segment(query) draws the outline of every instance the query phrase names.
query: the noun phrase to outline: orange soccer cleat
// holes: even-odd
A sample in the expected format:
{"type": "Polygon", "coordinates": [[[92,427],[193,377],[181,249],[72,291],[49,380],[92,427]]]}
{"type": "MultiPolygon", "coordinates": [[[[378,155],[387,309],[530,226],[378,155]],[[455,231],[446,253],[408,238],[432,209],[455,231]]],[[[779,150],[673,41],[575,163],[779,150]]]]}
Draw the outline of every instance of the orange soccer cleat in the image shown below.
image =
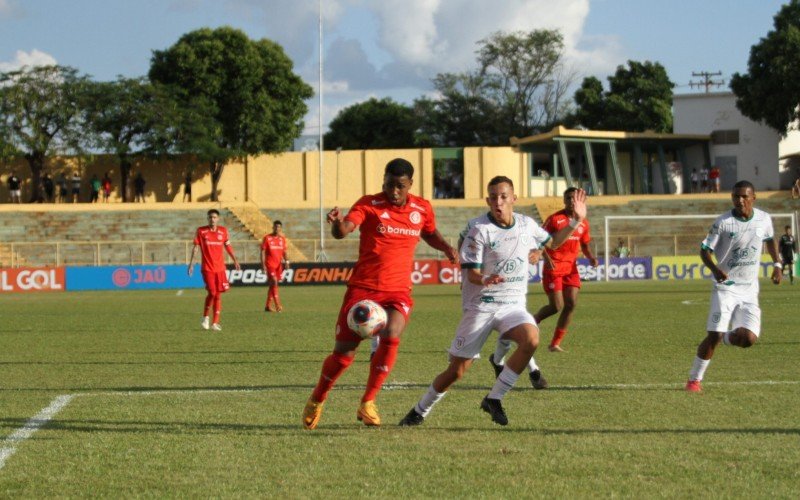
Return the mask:
{"type": "Polygon", "coordinates": [[[699,380],[688,380],[685,387],[685,390],[689,392],[693,392],[697,393],[702,392],[701,384],[699,380]]]}
{"type": "Polygon", "coordinates": [[[305,406],[302,414],[304,427],[309,430],[312,430],[316,428],[320,419],[324,402],[317,402],[310,398],[309,399],[305,406]]]}
{"type": "Polygon", "coordinates": [[[357,412],[357,419],[368,426],[381,426],[381,421],[377,407],[373,399],[369,401],[362,402],[357,412]]]}

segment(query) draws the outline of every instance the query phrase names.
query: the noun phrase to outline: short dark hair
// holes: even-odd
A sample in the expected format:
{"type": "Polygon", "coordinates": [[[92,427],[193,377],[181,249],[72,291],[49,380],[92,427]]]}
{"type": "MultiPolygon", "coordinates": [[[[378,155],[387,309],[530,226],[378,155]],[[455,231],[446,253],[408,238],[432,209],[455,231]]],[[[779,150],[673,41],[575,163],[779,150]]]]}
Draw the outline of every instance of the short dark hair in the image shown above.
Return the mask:
{"type": "Polygon", "coordinates": [[[211,215],[212,213],[217,215],[218,217],[220,214],[220,212],[216,209],[210,209],[209,211],[208,209],[207,215],[211,215]]]}
{"type": "Polygon", "coordinates": [[[791,225],[787,225],[786,224],[785,229],[791,229],[791,225]]]}
{"type": "Polygon", "coordinates": [[[514,185],[512,180],[509,178],[505,176],[494,176],[489,182],[487,187],[489,187],[503,183],[507,183],[511,186],[512,190],[514,189],[514,185]]]}
{"type": "Polygon", "coordinates": [[[578,188],[574,187],[569,187],[563,192],[563,196],[565,197],[570,194],[578,190],[578,188]]]}
{"type": "Polygon", "coordinates": [[[754,185],[750,182],[746,180],[741,180],[734,184],[733,189],[734,190],[741,188],[750,188],[755,194],[755,189],[754,185]]]}
{"type": "Polygon", "coordinates": [[[385,174],[397,177],[407,176],[409,179],[413,179],[414,167],[410,162],[401,158],[395,158],[387,163],[385,170],[385,174]]]}
{"type": "Polygon", "coordinates": [[[273,222],[273,226],[277,225],[281,225],[281,226],[283,225],[281,221],[280,220],[276,220],[273,222]]]}

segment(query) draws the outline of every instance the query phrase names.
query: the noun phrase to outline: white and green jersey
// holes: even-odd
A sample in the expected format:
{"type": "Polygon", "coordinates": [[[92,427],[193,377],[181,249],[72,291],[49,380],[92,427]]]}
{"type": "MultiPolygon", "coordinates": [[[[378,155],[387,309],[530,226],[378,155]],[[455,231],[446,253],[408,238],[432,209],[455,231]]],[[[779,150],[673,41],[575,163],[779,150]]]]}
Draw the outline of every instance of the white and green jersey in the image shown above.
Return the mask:
{"type": "Polygon", "coordinates": [[[500,227],[489,214],[470,220],[467,225],[467,232],[460,250],[461,267],[465,270],[480,269],[483,275],[498,274],[506,280],[502,283],[490,286],[475,285],[464,278],[462,285],[462,309],[493,310],[502,305],[525,305],[528,285],[528,257],[530,250],[542,246],[550,239],[550,235],[531,218],[521,214],[513,213],[513,223],[507,227],[500,227]]]}
{"type": "Polygon", "coordinates": [[[730,290],[739,293],[758,292],[758,279],[760,272],[760,265],[763,242],[772,240],[774,235],[772,221],[769,214],[753,207],[753,213],[749,219],[743,219],[735,216],[733,210],[721,215],[715,220],[702,244],[702,248],[713,251],[717,262],[717,267],[728,275],[728,280],[723,283],[716,283],[715,288],[722,290],[730,290]]]}

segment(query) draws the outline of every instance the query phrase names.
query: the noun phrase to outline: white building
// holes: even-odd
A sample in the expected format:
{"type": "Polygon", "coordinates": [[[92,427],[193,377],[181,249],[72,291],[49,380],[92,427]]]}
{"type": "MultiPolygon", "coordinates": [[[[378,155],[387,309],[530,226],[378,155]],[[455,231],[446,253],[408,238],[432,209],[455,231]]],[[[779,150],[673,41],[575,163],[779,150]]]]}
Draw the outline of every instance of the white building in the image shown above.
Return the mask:
{"type": "Polygon", "coordinates": [[[703,166],[716,165],[721,169],[721,189],[726,192],[739,180],[750,180],[759,191],[768,190],[788,189],[799,174],[794,165],[800,166],[800,132],[792,131],[784,138],[774,129],[743,116],[736,106],[736,96],[730,92],[673,95],[673,130],[675,134],[705,134],[711,136],[708,154],[711,158],[706,158],[706,153],[699,148],[687,149],[688,171],[695,168],[699,171],[703,166]]]}

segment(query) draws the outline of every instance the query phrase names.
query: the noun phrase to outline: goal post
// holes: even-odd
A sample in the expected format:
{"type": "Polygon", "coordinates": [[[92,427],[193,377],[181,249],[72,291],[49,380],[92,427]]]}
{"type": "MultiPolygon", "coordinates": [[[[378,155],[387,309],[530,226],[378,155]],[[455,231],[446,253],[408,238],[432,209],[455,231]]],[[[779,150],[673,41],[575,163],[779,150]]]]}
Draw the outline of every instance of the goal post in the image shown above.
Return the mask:
{"type": "MultiPolygon", "coordinates": [[[[663,243],[667,237],[671,237],[673,241],[673,255],[679,255],[679,239],[692,238],[697,249],[711,221],[715,220],[720,214],[699,214],[697,215],[610,215],[604,216],[604,249],[605,263],[610,262],[612,248],[611,244],[612,238],[628,235],[628,240],[632,239],[630,234],[639,230],[638,237],[661,238],[663,243]],[[616,236],[611,234],[613,222],[634,222],[638,227],[628,226],[618,230],[616,236]],[[684,221],[683,226],[662,228],[658,232],[659,222],[684,221]],[[652,231],[647,235],[645,231],[652,231]],[[704,224],[702,227],[697,224],[704,224]],[[642,224],[637,223],[642,220],[642,224]],[[657,235],[653,236],[654,231],[657,235]]],[[[775,231],[775,238],[779,238],[784,226],[788,223],[791,227],[794,234],[798,234],[797,212],[790,213],[770,213],[775,231]],[[776,219],[787,221],[781,224],[776,224],[776,219]]],[[[598,274],[598,279],[610,280],[610,272],[604,272],[602,279],[598,274]]],[[[657,251],[647,253],[652,257],[666,255],[657,251]],[[659,255],[651,255],[655,252],[659,255]]]]}

